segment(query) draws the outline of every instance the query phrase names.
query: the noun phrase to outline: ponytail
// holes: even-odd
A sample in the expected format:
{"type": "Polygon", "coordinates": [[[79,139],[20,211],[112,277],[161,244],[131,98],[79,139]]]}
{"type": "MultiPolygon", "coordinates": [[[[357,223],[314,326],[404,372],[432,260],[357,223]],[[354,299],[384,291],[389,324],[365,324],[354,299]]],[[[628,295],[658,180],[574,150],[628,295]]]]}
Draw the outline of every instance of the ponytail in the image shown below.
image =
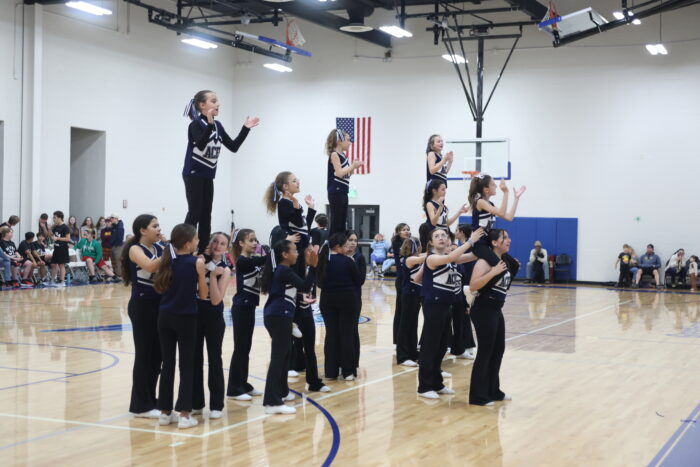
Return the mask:
{"type": "Polygon", "coordinates": [[[141,239],[141,229],[147,229],[150,224],[156,217],[149,214],[143,214],[138,216],[137,216],[132,225],[132,230],[133,236],[127,240],[122,250],[121,258],[117,258],[121,265],[122,277],[125,286],[129,286],[135,278],[131,278],[129,254],[130,248],[135,245],[140,243],[141,239]]]}
{"type": "Polygon", "coordinates": [[[191,121],[192,120],[196,119],[200,112],[199,105],[206,102],[208,94],[214,92],[209,90],[202,90],[197,92],[194,97],[190,100],[185,109],[183,116],[189,117],[191,121]]]}
{"type": "Polygon", "coordinates": [[[483,190],[490,185],[492,178],[490,175],[484,174],[480,174],[471,180],[469,189],[468,198],[468,202],[471,207],[473,212],[476,208],[476,204],[478,200],[483,196],[483,190]]]}
{"type": "Polygon", "coordinates": [[[287,182],[292,173],[288,171],[284,171],[279,173],[276,177],[274,182],[269,185],[266,190],[263,199],[267,211],[269,215],[273,215],[276,212],[277,204],[282,197],[283,193],[283,187],[287,182]]]}
{"type": "Polygon", "coordinates": [[[170,236],[171,240],[169,245],[164,250],[160,265],[154,279],[154,287],[155,291],[161,294],[165,293],[170,287],[172,279],[172,263],[176,260],[175,249],[182,249],[188,242],[192,241],[197,234],[197,230],[194,226],[187,224],[178,224],[173,229],[170,236]]]}
{"type": "Polygon", "coordinates": [[[336,147],[340,141],[344,141],[349,139],[350,135],[346,132],[339,129],[333,129],[328,135],[326,140],[325,149],[326,154],[330,157],[330,155],[334,152],[336,147]]]}

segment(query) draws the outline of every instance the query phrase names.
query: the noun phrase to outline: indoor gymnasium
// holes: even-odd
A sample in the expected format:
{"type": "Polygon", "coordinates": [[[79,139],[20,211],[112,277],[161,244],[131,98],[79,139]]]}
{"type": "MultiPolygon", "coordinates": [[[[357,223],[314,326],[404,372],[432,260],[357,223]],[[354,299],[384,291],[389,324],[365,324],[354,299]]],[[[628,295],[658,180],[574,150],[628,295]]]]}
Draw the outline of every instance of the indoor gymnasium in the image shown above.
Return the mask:
{"type": "Polygon", "coordinates": [[[0,0],[0,465],[9,466],[235,465],[700,466],[700,311],[697,287],[700,224],[696,213],[700,108],[700,0],[470,0],[0,0]]]}

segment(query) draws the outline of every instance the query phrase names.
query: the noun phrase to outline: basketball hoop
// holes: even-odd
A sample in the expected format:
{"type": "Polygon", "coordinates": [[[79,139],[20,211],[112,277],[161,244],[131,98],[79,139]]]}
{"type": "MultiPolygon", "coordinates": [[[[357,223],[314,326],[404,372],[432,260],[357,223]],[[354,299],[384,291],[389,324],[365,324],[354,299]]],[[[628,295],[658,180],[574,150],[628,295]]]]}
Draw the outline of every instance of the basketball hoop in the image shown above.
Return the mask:
{"type": "Polygon", "coordinates": [[[480,174],[480,171],[463,171],[461,172],[464,176],[465,181],[466,180],[470,180],[480,174]]]}

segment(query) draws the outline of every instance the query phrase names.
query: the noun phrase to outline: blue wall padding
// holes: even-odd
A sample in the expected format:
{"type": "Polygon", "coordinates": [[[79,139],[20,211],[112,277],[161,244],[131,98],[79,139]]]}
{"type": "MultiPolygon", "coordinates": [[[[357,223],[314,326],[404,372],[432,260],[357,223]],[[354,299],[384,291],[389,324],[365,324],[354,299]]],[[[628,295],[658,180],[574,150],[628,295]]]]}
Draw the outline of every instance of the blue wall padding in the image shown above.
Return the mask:
{"type": "MultiPolygon", "coordinates": [[[[521,262],[522,266],[517,276],[519,278],[525,278],[526,265],[528,261],[530,252],[536,240],[540,240],[550,256],[565,253],[572,257],[571,274],[571,280],[576,280],[578,222],[578,218],[550,218],[528,217],[516,217],[511,223],[498,218],[494,228],[502,228],[507,230],[511,239],[510,254],[521,262]]],[[[471,215],[460,217],[459,222],[471,224],[471,215]]],[[[566,278],[566,274],[558,274],[556,278],[566,278]]]]}

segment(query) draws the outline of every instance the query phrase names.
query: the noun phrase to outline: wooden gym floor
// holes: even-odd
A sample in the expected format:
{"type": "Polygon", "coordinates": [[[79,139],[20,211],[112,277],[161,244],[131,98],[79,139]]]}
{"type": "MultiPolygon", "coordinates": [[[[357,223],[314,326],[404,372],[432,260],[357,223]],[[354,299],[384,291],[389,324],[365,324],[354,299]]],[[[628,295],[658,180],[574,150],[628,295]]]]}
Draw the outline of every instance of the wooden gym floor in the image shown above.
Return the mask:
{"type": "MultiPolygon", "coordinates": [[[[128,415],[133,345],[126,307],[130,291],[119,284],[0,292],[0,465],[329,465],[659,465],[698,465],[700,457],[700,427],[696,427],[700,405],[700,325],[698,321],[698,295],[678,292],[620,291],[598,287],[513,287],[505,309],[508,341],[501,376],[503,387],[515,400],[488,408],[467,405],[471,360],[446,359],[442,368],[454,375],[448,382],[458,394],[429,402],[416,397],[416,370],[395,366],[392,342],[393,282],[368,280],[364,290],[361,369],[358,381],[329,383],[334,392],[297,400],[298,412],[293,416],[264,415],[261,397],[248,402],[227,401],[223,419],[209,421],[207,410],[196,428],[158,427],[155,420],[135,419],[128,415]]],[[[251,360],[252,383],[262,390],[269,356],[269,338],[263,326],[256,327],[251,360]]],[[[226,330],[223,359],[226,367],[232,353],[232,330],[226,330]]],[[[303,377],[290,384],[293,390],[304,394],[303,377]]],[[[323,327],[318,326],[317,343],[322,343],[323,327]]],[[[317,354],[322,364],[322,345],[317,345],[317,354]]]]}

